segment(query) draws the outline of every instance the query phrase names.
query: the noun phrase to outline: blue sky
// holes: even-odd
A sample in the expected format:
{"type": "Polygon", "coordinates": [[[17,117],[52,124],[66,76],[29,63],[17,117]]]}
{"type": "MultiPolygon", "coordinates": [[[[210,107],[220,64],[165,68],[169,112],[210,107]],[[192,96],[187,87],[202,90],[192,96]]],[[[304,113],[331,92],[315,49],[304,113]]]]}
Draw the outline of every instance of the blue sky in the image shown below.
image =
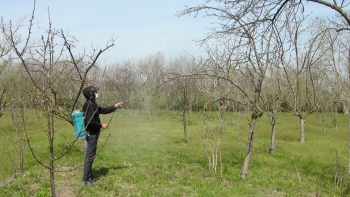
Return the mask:
{"type": "MultiPolygon", "coordinates": [[[[103,62],[114,62],[118,61],[140,59],[159,52],[163,52],[168,57],[174,57],[188,53],[196,56],[201,54],[199,48],[193,40],[198,40],[204,37],[206,31],[205,26],[209,26],[209,20],[203,17],[194,19],[190,16],[179,17],[175,15],[181,10],[185,9],[184,5],[197,5],[204,2],[203,0],[168,0],[164,1],[156,0],[145,0],[141,1],[131,0],[53,0],[36,0],[35,22],[38,22],[40,27],[47,28],[48,20],[48,6],[50,11],[50,16],[53,23],[53,27],[57,29],[62,29],[69,34],[75,36],[79,41],[80,50],[85,47],[87,51],[91,51],[91,44],[100,48],[104,47],[108,40],[113,37],[117,38],[114,47],[107,51],[100,57],[103,62]]],[[[9,1],[3,1],[1,15],[5,22],[10,20],[15,21],[24,16],[31,15],[34,3],[30,0],[13,0],[9,1]]]]}
{"type": "MultiPolygon", "coordinates": [[[[35,22],[42,28],[47,29],[48,23],[48,7],[50,11],[50,15],[54,28],[63,30],[67,33],[76,37],[79,42],[76,53],[81,53],[84,46],[87,51],[91,51],[91,44],[99,48],[103,48],[107,42],[113,37],[117,39],[114,47],[107,51],[100,57],[100,61],[108,63],[119,62],[126,60],[136,60],[161,52],[167,57],[175,57],[188,54],[196,56],[205,54],[199,50],[199,46],[194,41],[205,37],[206,29],[214,19],[213,18],[186,16],[179,17],[175,15],[187,6],[195,6],[204,3],[204,0],[115,0],[36,0],[35,22]]],[[[0,14],[5,22],[11,20],[16,21],[21,17],[31,15],[33,7],[34,1],[28,0],[14,0],[8,1],[2,0],[1,4],[2,10],[0,14]]],[[[314,11],[321,10],[317,5],[309,3],[314,11]]]]}

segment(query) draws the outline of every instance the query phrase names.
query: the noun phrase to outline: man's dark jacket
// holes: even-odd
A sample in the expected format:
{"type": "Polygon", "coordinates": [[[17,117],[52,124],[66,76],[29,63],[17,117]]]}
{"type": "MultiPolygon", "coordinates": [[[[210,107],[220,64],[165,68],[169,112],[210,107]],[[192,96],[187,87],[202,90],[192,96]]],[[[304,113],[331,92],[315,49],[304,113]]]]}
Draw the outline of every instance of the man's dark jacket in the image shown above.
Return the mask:
{"type": "Polygon", "coordinates": [[[90,86],[88,87],[83,89],[83,94],[87,100],[84,104],[82,111],[83,111],[85,115],[85,119],[84,122],[86,126],[86,131],[88,131],[90,135],[95,135],[100,133],[100,130],[102,126],[100,119],[99,114],[107,114],[112,112],[116,110],[116,108],[113,104],[113,106],[105,107],[105,108],[98,106],[98,105],[95,101],[95,96],[94,91],[99,88],[95,88],[94,86],[90,86]]]}

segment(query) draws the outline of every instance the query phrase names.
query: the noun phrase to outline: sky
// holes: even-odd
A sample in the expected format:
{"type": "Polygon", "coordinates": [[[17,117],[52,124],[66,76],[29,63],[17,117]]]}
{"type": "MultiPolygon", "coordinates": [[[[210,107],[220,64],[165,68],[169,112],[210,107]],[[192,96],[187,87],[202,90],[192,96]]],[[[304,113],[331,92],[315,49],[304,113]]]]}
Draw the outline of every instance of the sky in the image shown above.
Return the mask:
{"type": "MultiPolygon", "coordinates": [[[[108,63],[122,62],[122,61],[142,59],[160,52],[164,54],[166,58],[173,58],[182,55],[188,55],[197,56],[205,54],[195,42],[204,38],[212,22],[215,22],[213,18],[204,17],[201,15],[195,18],[191,15],[181,16],[176,16],[179,12],[185,9],[185,5],[192,7],[204,3],[206,0],[113,0],[36,0],[35,7],[35,17],[34,21],[37,27],[47,29],[48,25],[48,10],[53,27],[74,36],[79,42],[74,52],[82,54],[84,47],[87,52],[91,52],[91,45],[99,49],[104,48],[107,42],[112,38],[116,38],[115,45],[107,51],[103,53],[99,60],[108,63]]],[[[34,1],[28,0],[0,0],[2,8],[0,14],[3,18],[4,22],[10,21],[15,22],[21,17],[30,16],[33,9],[34,1]]],[[[325,11],[319,7],[314,3],[310,8],[319,13],[325,11]]],[[[38,39],[41,35],[36,35],[38,39]]]]}

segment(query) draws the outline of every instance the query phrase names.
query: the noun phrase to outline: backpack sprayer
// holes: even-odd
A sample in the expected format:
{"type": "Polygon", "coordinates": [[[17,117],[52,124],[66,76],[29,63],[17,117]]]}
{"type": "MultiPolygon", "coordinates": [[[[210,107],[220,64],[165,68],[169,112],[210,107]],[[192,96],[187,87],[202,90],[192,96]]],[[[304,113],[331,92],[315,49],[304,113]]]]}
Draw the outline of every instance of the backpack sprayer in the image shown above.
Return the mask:
{"type": "Polygon", "coordinates": [[[84,113],[78,110],[74,110],[72,114],[72,119],[74,127],[74,136],[77,138],[86,138],[85,126],[84,119],[84,113]]]}

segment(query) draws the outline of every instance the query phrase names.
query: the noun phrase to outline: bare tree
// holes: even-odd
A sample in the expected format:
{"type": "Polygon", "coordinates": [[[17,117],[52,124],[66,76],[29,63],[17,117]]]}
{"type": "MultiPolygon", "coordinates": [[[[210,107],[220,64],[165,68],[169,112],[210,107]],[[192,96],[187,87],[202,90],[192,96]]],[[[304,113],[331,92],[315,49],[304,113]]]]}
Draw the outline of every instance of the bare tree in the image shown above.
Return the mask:
{"type": "Polygon", "coordinates": [[[138,65],[138,69],[141,74],[141,78],[143,82],[142,87],[140,90],[139,95],[142,96],[143,100],[144,107],[147,109],[150,119],[153,120],[154,126],[156,122],[156,116],[159,109],[159,101],[162,94],[162,90],[164,82],[164,75],[166,63],[164,55],[161,53],[156,53],[158,54],[151,55],[142,60],[138,65]]]}
{"type": "Polygon", "coordinates": [[[299,7],[303,7],[302,2],[286,1],[269,1],[269,4],[264,1],[247,1],[237,0],[235,1],[216,1],[219,3],[214,5],[213,1],[208,1],[204,4],[194,7],[187,8],[178,15],[193,14],[197,16],[200,11],[205,11],[206,15],[215,17],[219,20],[218,25],[211,28],[211,31],[206,38],[200,41],[201,46],[213,39],[216,40],[223,40],[228,49],[223,53],[227,58],[218,60],[219,59],[209,57],[212,61],[211,65],[216,68],[205,74],[212,76],[219,76],[230,81],[236,89],[240,91],[245,96],[247,105],[251,106],[253,112],[251,117],[248,141],[247,153],[242,168],[241,177],[247,177],[249,163],[252,150],[256,120],[262,115],[263,109],[259,107],[263,81],[265,78],[267,66],[271,65],[272,59],[269,54],[275,50],[273,43],[274,34],[279,35],[279,31],[286,26],[280,18],[281,17],[288,18],[299,11],[299,7]],[[227,68],[233,68],[246,78],[244,81],[250,83],[243,83],[228,77],[228,73],[232,75],[232,71],[229,73],[227,68]],[[220,74],[225,72],[226,75],[220,74]]]}
{"type": "MultiPolygon", "coordinates": [[[[212,39],[220,41],[225,44],[225,49],[224,58],[211,58],[209,53],[208,71],[204,74],[226,80],[232,85],[231,91],[236,91],[243,95],[244,99],[242,104],[249,106],[252,111],[249,126],[247,149],[246,155],[242,166],[241,177],[245,178],[248,173],[249,165],[252,152],[255,130],[256,123],[257,119],[263,115],[263,110],[260,99],[267,68],[274,62],[270,54],[277,49],[275,44],[276,40],[272,29],[266,31],[267,27],[264,25],[257,29],[257,24],[248,21],[232,12],[226,3],[223,7],[210,7],[203,5],[196,8],[189,8],[181,13],[184,14],[205,10],[208,15],[217,17],[220,22],[218,28],[213,28],[213,33],[208,35],[202,42],[205,43],[212,39]]],[[[263,11],[258,12],[263,14],[263,11]]]]}
{"type": "MultiPolygon", "coordinates": [[[[278,113],[287,110],[282,108],[282,103],[286,102],[289,95],[282,76],[283,72],[278,63],[268,68],[267,73],[266,79],[266,83],[263,88],[264,90],[262,94],[263,103],[265,103],[265,110],[269,120],[271,128],[270,133],[271,133],[270,140],[269,153],[273,154],[275,151],[276,129],[277,117],[278,113]]],[[[276,56],[279,54],[275,52],[276,56]]],[[[278,59],[278,57],[274,58],[278,59]]]]}
{"type": "MultiPolygon", "coordinates": [[[[343,1],[339,4],[335,1],[331,2],[320,0],[305,1],[299,0],[286,0],[282,1],[268,0],[254,0],[212,1],[208,0],[204,4],[194,7],[189,7],[179,13],[179,16],[190,14],[198,15],[202,10],[206,16],[212,16],[223,22],[214,23],[218,26],[211,27],[211,31],[206,38],[200,41],[201,46],[210,39],[225,39],[229,42],[238,42],[237,46],[242,46],[247,38],[251,50],[247,50],[246,54],[239,54],[246,58],[255,54],[256,62],[252,61],[252,58],[248,58],[247,63],[259,65],[255,69],[254,75],[249,74],[253,69],[244,68],[244,72],[241,66],[239,70],[248,76],[257,76],[255,81],[251,80],[255,86],[255,96],[250,98],[251,103],[255,110],[252,117],[248,149],[244,165],[240,176],[246,177],[250,155],[250,149],[252,142],[254,131],[254,125],[256,118],[258,118],[262,112],[258,106],[262,82],[266,71],[261,67],[262,53],[256,53],[255,49],[264,49],[264,47],[256,47],[260,41],[256,36],[258,30],[260,30],[260,36],[264,37],[270,34],[271,30],[275,30],[276,35],[280,36],[280,31],[284,28],[289,28],[288,24],[292,24],[289,19],[293,19],[298,15],[303,15],[305,8],[303,3],[311,2],[320,4],[336,11],[345,20],[342,22],[333,21],[333,27],[339,31],[349,29],[350,21],[350,17],[344,10],[349,4],[343,1]],[[234,35],[242,38],[238,41],[230,38],[234,35]]],[[[307,95],[308,103],[312,104],[309,112],[315,111],[318,107],[316,104],[312,68],[319,59],[312,57],[317,53],[314,47],[318,46],[316,39],[309,41],[309,51],[302,57],[297,57],[297,63],[300,67],[295,70],[298,75],[302,74],[309,79],[303,82],[312,89],[307,91],[311,95],[307,95]],[[305,68],[305,72],[301,73],[301,62],[305,68]]],[[[301,141],[304,142],[304,130],[303,132],[304,119],[300,112],[295,105],[294,110],[294,114],[300,116],[301,128],[301,141]]],[[[299,92],[294,92],[294,103],[298,103],[299,92]]],[[[294,49],[298,49],[294,38],[294,49]]],[[[236,47],[235,55],[238,55],[239,52],[236,47]]],[[[293,87],[301,87],[297,84],[293,84],[293,87]]],[[[241,86],[237,86],[239,90],[244,90],[241,86]]],[[[295,33],[291,39],[299,34],[295,33]]],[[[230,49],[228,54],[233,53],[230,49]]]]}
{"type": "Polygon", "coordinates": [[[197,63],[195,58],[190,58],[183,56],[185,57],[180,57],[169,62],[170,65],[166,74],[166,86],[165,91],[172,97],[171,101],[173,101],[172,105],[179,105],[180,109],[182,112],[180,116],[183,124],[184,139],[187,144],[188,140],[188,136],[187,125],[189,121],[189,117],[192,111],[192,106],[194,102],[195,98],[195,93],[197,88],[196,83],[196,77],[197,69],[201,67],[197,63]]]}
{"type": "MultiPolygon", "coordinates": [[[[0,76],[2,76],[1,79],[4,79],[4,73],[7,66],[12,63],[12,59],[11,57],[7,57],[11,49],[9,45],[6,41],[5,39],[1,39],[0,42],[0,76]]],[[[7,84],[6,86],[6,80],[0,80],[0,119],[4,111],[4,110],[6,106],[5,96],[7,84]]]]}
{"type": "MultiPolygon", "coordinates": [[[[14,26],[10,20],[9,24],[2,21],[1,26],[2,32],[5,37],[6,42],[10,44],[12,50],[18,58],[21,65],[24,69],[30,81],[30,86],[28,90],[33,93],[33,97],[37,104],[36,109],[44,112],[45,118],[44,122],[39,116],[38,121],[47,137],[49,148],[49,154],[35,150],[28,128],[24,127],[26,143],[26,148],[30,150],[31,154],[40,165],[49,170],[49,181],[51,185],[51,192],[52,196],[56,196],[55,181],[56,163],[69,151],[77,139],[67,142],[67,146],[61,147],[55,145],[55,134],[57,130],[55,121],[55,117],[60,117],[72,123],[71,117],[71,113],[77,106],[81,91],[83,87],[87,82],[87,77],[90,69],[94,67],[99,56],[106,50],[114,45],[114,39],[109,42],[104,49],[99,50],[93,49],[92,53],[88,55],[83,54],[76,58],[73,54],[73,46],[76,41],[75,38],[67,35],[61,30],[57,30],[52,27],[52,23],[50,17],[48,19],[48,27],[43,35],[37,41],[32,39],[33,20],[35,13],[35,1],[34,4],[34,9],[28,25],[28,31],[25,37],[19,34],[19,30],[25,26],[24,21],[18,26],[14,26]],[[73,104],[70,104],[70,99],[74,100],[73,104]],[[59,39],[62,43],[57,42],[59,39]]],[[[49,9],[48,16],[50,16],[49,9]]]]}
{"type": "Polygon", "coordinates": [[[140,87],[143,82],[137,69],[137,62],[129,60],[121,63],[116,64],[112,67],[108,67],[105,72],[105,77],[104,82],[106,86],[104,94],[107,94],[106,97],[120,100],[128,101],[125,107],[128,108],[137,108],[141,105],[139,103],[140,97],[135,96],[140,92],[140,87]]]}
{"type": "Polygon", "coordinates": [[[326,70],[329,71],[327,77],[331,80],[330,84],[331,86],[330,91],[334,97],[333,102],[337,108],[337,104],[341,104],[342,110],[344,114],[349,114],[349,110],[350,102],[349,98],[350,94],[349,89],[350,74],[349,70],[350,66],[349,62],[350,58],[350,49],[348,45],[350,41],[348,38],[348,32],[341,32],[338,34],[329,30],[326,37],[325,42],[330,45],[330,49],[325,57],[326,70]]]}
{"type": "Polygon", "coordinates": [[[328,50],[329,52],[330,45],[325,45],[324,42],[326,35],[326,30],[318,28],[320,24],[314,22],[307,26],[303,26],[302,22],[306,19],[302,17],[299,19],[295,17],[289,20],[294,23],[287,24],[288,30],[286,31],[291,41],[290,45],[286,45],[282,46],[292,50],[284,53],[281,57],[282,59],[282,66],[284,70],[285,77],[288,82],[288,87],[291,91],[293,107],[293,115],[299,117],[300,127],[300,142],[305,142],[305,122],[307,117],[319,109],[320,105],[326,98],[319,95],[325,95],[327,91],[324,87],[325,76],[324,69],[324,57],[328,50]]]}

